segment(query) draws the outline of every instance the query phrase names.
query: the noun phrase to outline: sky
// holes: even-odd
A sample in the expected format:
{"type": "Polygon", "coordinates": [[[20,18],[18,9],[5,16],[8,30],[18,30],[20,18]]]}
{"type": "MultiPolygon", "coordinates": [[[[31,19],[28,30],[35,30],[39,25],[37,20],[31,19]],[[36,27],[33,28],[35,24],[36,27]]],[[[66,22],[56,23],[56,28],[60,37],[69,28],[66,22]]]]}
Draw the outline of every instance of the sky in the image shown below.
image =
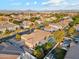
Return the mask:
{"type": "Polygon", "coordinates": [[[39,10],[37,11],[42,10],[79,10],[79,0],[0,0],[0,10],[39,10]]]}

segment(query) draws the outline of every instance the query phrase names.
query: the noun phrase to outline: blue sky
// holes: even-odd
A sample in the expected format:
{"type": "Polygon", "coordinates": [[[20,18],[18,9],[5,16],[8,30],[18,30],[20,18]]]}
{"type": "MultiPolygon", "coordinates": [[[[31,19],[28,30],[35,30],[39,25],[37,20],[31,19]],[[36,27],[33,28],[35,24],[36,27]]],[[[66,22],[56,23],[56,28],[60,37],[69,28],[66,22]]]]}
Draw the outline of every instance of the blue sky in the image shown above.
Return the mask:
{"type": "Polygon", "coordinates": [[[0,10],[5,10],[3,9],[12,10],[30,10],[28,9],[33,10],[72,10],[76,9],[74,10],[79,10],[79,0],[0,0],[0,10]]]}

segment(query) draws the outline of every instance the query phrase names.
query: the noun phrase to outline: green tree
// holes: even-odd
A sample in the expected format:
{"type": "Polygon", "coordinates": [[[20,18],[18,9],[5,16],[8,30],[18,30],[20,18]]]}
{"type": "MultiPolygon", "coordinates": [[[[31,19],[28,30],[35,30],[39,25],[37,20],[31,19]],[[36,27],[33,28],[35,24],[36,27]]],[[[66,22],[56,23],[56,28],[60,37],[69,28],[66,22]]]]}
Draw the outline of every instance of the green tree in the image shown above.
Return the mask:
{"type": "Polygon", "coordinates": [[[38,59],[42,59],[44,56],[43,49],[42,48],[38,46],[38,48],[37,46],[33,52],[33,55],[37,57],[38,59]]]}
{"type": "Polygon", "coordinates": [[[27,21],[30,20],[26,18],[23,20],[27,21]]]}
{"type": "Polygon", "coordinates": [[[9,19],[9,22],[13,22],[13,19],[9,19]]]}
{"type": "Polygon", "coordinates": [[[44,20],[44,24],[43,22],[44,26],[48,26],[49,24],[49,22],[45,21],[44,20]]]}
{"type": "Polygon", "coordinates": [[[6,29],[4,34],[10,34],[12,32],[6,29]]]}
{"type": "Polygon", "coordinates": [[[13,23],[19,25],[23,22],[22,21],[18,21],[14,20],[13,23]]]}
{"type": "Polygon", "coordinates": [[[32,22],[36,22],[34,21],[41,19],[38,17],[33,17],[29,20],[32,22]]]}
{"type": "Polygon", "coordinates": [[[70,27],[67,32],[67,36],[73,36],[71,35],[75,34],[76,30],[74,27],[70,27]]]}
{"type": "Polygon", "coordinates": [[[43,46],[44,52],[46,55],[53,46],[53,44],[49,42],[45,43],[43,46]]]}
{"type": "Polygon", "coordinates": [[[58,23],[59,22],[58,18],[57,20],[53,20],[52,23],[58,23]]]}
{"type": "Polygon", "coordinates": [[[59,30],[55,32],[54,31],[53,36],[56,40],[56,42],[60,42],[63,41],[65,35],[65,31],[63,30],[59,30]]]}
{"type": "Polygon", "coordinates": [[[73,18],[72,16],[73,22],[74,26],[75,24],[79,24],[79,16],[74,16],[73,18]]]}
{"type": "Polygon", "coordinates": [[[69,24],[70,27],[74,26],[74,22],[72,22],[70,23],[69,24]]]}
{"type": "Polygon", "coordinates": [[[43,24],[39,24],[38,23],[37,28],[40,29],[44,28],[44,25],[43,24]]]}
{"type": "Polygon", "coordinates": [[[21,40],[21,35],[20,34],[16,34],[16,40],[21,40]]]}

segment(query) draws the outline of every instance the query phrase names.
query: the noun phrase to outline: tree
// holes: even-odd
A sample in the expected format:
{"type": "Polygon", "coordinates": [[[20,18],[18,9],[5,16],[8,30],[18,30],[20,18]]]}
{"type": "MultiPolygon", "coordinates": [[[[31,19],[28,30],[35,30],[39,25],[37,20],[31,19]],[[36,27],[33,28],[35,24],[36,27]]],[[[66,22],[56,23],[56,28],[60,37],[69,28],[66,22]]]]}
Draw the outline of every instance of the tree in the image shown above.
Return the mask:
{"type": "Polygon", "coordinates": [[[51,48],[52,48],[53,44],[49,42],[48,42],[44,44],[43,47],[45,54],[47,54],[51,48]]]}
{"type": "Polygon", "coordinates": [[[64,17],[65,16],[67,15],[63,13],[55,13],[54,16],[55,16],[59,19],[64,17]]]}
{"type": "Polygon", "coordinates": [[[44,24],[43,22],[44,26],[48,26],[49,24],[49,22],[45,21],[44,20],[44,24]]]}
{"type": "Polygon", "coordinates": [[[79,16],[74,16],[73,18],[72,16],[73,22],[74,26],[75,24],[79,24],[79,16]]]}
{"type": "Polygon", "coordinates": [[[40,17],[33,17],[29,20],[32,22],[36,22],[35,21],[40,19],[40,17]]]}
{"type": "Polygon", "coordinates": [[[59,22],[58,18],[57,20],[53,20],[52,23],[58,23],[59,22]]]}
{"type": "Polygon", "coordinates": [[[10,34],[12,32],[10,31],[7,29],[6,29],[4,34],[10,34]]]}
{"type": "Polygon", "coordinates": [[[63,41],[65,34],[64,30],[59,30],[53,33],[53,36],[56,40],[56,42],[60,42],[63,41]]]}
{"type": "Polygon", "coordinates": [[[21,35],[20,34],[16,34],[16,40],[21,40],[21,35]]]}
{"type": "Polygon", "coordinates": [[[38,46],[38,48],[37,46],[33,52],[33,55],[37,57],[38,59],[42,59],[44,56],[43,49],[42,48],[38,46]]]}
{"type": "Polygon", "coordinates": [[[77,30],[73,27],[70,27],[67,32],[68,37],[69,36],[73,35],[76,31],[77,30]]]}
{"type": "Polygon", "coordinates": [[[18,21],[14,20],[13,23],[19,25],[23,22],[22,21],[18,21]]]}
{"type": "Polygon", "coordinates": [[[45,21],[49,23],[50,23],[54,20],[50,18],[49,18],[48,17],[45,21]]]}
{"type": "Polygon", "coordinates": [[[30,20],[26,18],[23,20],[27,21],[30,20]]]}
{"type": "Polygon", "coordinates": [[[9,19],[9,22],[13,22],[13,19],[9,19]]]}
{"type": "Polygon", "coordinates": [[[4,32],[0,31],[0,35],[1,34],[4,32]]]}
{"type": "Polygon", "coordinates": [[[69,24],[70,27],[74,26],[74,22],[72,22],[70,23],[69,24]]]}
{"type": "Polygon", "coordinates": [[[42,24],[38,24],[37,27],[39,29],[43,29],[44,27],[44,25],[42,24]]]}

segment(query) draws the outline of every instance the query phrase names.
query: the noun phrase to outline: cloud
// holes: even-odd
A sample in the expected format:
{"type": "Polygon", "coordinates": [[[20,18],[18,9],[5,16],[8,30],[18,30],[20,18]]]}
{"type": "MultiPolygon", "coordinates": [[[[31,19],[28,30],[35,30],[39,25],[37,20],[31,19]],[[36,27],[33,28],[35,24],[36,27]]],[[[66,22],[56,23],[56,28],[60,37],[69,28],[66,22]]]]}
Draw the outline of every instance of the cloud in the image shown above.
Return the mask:
{"type": "Polygon", "coordinates": [[[79,8],[79,2],[77,0],[73,1],[73,0],[72,1],[68,0],[69,1],[65,0],[48,0],[44,2],[42,2],[43,8],[45,10],[56,10],[59,9],[57,10],[62,9],[64,10],[65,9],[79,9],[78,6],[79,8]]]}
{"type": "Polygon", "coordinates": [[[79,3],[71,3],[72,7],[73,5],[76,6],[74,5],[79,5],[79,3]]]}
{"type": "Polygon", "coordinates": [[[63,7],[68,6],[75,6],[79,5],[79,2],[77,0],[73,1],[61,0],[48,0],[44,2],[42,2],[42,5],[46,6],[50,6],[48,7],[53,6],[65,6],[63,7]]]}
{"type": "Polygon", "coordinates": [[[31,4],[28,2],[26,2],[26,5],[29,6],[31,4]]]}
{"type": "Polygon", "coordinates": [[[42,3],[43,5],[50,4],[58,5],[65,0],[49,0],[47,1],[42,3]]]}
{"type": "Polygon", "coordinates": [[[35,6],[37,3],[37,1],[34,1],[35,6]]]}

